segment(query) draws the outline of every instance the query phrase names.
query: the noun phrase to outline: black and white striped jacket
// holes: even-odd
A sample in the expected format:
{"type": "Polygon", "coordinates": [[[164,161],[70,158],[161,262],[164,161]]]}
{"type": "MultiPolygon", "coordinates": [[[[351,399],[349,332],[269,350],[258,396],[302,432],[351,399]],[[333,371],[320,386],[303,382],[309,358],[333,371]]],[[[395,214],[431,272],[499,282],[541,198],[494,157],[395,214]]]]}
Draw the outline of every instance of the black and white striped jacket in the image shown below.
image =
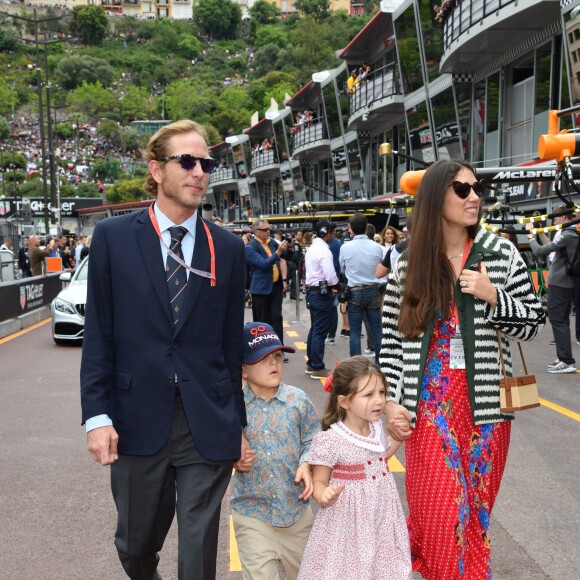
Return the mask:
{"type": "MultiPolygon", "coordinates": [[[[480,260],[484,263],[491,282],[497,289],[498,298],[495,310],[487,303],[471,295],[461,293],[457,285],[455,292],[466,359],[466,372],[474,424],[498,422],[513,419],[513,414],[500,413],[499,380],[503,377],[495,328],[502,332],[502,342],[507,374],[512,375],[512,364],[508,337],[524,342],[534,338],[545,322],[545,313],[536,295],[526,267],[518,251],[512,243],[481,228],[476,236],[464,268],[476,268],[480,260]]],[[[388,379],[391,396],[409,410],[415,419],[425,363],[435,319],[429,322],[426,329],[417,339],[409,339],[402,336],[398,329],[397,321],[407,265],[408,251],[399,258],[387,286],[383,311],[383,336],[380,357],[381,370],[388,379]]]]}

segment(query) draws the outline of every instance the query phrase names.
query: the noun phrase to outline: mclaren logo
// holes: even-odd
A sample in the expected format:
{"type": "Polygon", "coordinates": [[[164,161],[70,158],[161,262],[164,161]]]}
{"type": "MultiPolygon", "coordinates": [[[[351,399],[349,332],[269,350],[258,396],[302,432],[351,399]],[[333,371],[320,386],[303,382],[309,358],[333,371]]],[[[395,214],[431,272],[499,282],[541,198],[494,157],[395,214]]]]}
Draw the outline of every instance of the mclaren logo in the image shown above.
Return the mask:
{"type": "Polygon", "coordinates": [[[492,181],[512,180],[519,179],[554,179],[556,175],[556,169],[544,169],[540,170],[526,169],[524,170],[507,170],[498,172],[492,179],[492,181]]]}

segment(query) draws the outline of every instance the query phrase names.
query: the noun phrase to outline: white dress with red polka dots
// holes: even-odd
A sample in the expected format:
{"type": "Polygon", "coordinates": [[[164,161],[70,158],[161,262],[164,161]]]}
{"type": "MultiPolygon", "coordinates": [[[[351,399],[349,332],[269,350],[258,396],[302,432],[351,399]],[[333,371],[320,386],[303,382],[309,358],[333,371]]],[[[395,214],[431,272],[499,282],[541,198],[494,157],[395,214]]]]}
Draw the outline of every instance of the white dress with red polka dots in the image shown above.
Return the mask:
{"type": "Polygon", "coordinates": [[[369,437],[363,437],[351,431],[340,422],[332,425],[330,429],[316,434],[310,448],[310,464],[327,466],[332,469],[330,485],[346,484],[335,505],[319,508],[304,555],[298,580],[407,580],[411,578],[411,564],[408,534],[402,507],[394,479],[388,468],[385,454],[389,444],[380,421],[370,424],[371,432],[369,437]]]}

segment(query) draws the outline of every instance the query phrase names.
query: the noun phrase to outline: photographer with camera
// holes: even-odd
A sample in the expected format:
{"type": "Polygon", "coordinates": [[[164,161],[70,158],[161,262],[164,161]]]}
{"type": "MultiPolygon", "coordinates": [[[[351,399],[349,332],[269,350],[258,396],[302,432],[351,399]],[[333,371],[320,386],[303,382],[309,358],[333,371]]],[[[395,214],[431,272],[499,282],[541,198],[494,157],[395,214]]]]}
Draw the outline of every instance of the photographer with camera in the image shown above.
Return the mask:
{"type": "Polygon", "coordinates": [[[380,281],[375,274],[376,267],[382,261],[382,246],[369,239],[366,233],[367,219],[362,213],[356,213],[348,219],[349,231],[353,237],[351,241],[340,248],[340,266],[348,281],[350,296],[348,300],[348,313],[350,328],[350,356],[361,355],[361,330],[364,313],[366,313],[373,333],[375,352],[375,360],[377,364],[381,346],[382,334],[380,281]]]}
{"type": "Polygon", "coordinates": [[[334,234],[335,226],[329,220],[323,219],[316,224],[316,236],[307,252],[305,260],[307,295],[307,303],[311,316],[311,326],[307,341],[307,361],[306,372],[313,379],[327,378],[331,372],[325,368],[324,359],[325,340],[328,334],[332,319],[332,310],[337,308],[334,305],[334,297],[338,283],[338,278],[335,270],[332,253],[329,246],[334,234]]]}
{"type": "Polygon", "coordinates": [[[283,342],[283,322],[282,309],[283,295],[287,286],[287,269],[282,267],[281,260],[292,260],[293,252],[288,249],[289,245],[287,240],[282,240],[279,244],[269,237],[271,229],[267,220],[259,219],[253,223],[252,227],[254,238],[246,246],[246,260],[251,269],[251,279],[249,291],[252,297],[252,308],[253,320],[267,323],[273,327],[279,337],[283,342]]]}

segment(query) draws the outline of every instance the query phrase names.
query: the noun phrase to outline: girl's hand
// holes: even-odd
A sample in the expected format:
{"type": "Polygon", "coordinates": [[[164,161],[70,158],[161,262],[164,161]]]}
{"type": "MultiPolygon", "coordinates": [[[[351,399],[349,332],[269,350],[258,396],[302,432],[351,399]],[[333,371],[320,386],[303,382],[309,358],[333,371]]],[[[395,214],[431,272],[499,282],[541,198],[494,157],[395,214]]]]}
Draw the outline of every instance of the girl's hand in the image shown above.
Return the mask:
{"type": "Polygon", "coordinates": [[[338,485],[331,485],[325,488],[321,494],[319,503],[323,507],[329,507],[333,505],[338,499],[345,487],[345,483],[342,483],[338,485]]]}
{"type": "Polygon", "coordinates": [[[484,263],[480,261],[480,271],[475,271],[464,268],[459,277],[459,285],[462,293],[466,294],[470,294],[489,303],[494,310],[497,305],[497,291],[488,277],[486,268],[484,263]]]}
{"type": "Polygon", "coordinates": [[[312,478],[310,465],[306,461],[299,466],[295,478],[295,483],[299,484],[301,480],[304,484],[304,491],[300,494],[299,499],[308,500],[311,496],[313,492],[314,488],[313,482],[312,478]]]}
{"type": "Polygon", "coordinates": [[[411,424],[410,420],[406,417],[402,415],[397,415],[392,421],[393,425],[404,432],[410,432],[411,428],[411,424]]]}

